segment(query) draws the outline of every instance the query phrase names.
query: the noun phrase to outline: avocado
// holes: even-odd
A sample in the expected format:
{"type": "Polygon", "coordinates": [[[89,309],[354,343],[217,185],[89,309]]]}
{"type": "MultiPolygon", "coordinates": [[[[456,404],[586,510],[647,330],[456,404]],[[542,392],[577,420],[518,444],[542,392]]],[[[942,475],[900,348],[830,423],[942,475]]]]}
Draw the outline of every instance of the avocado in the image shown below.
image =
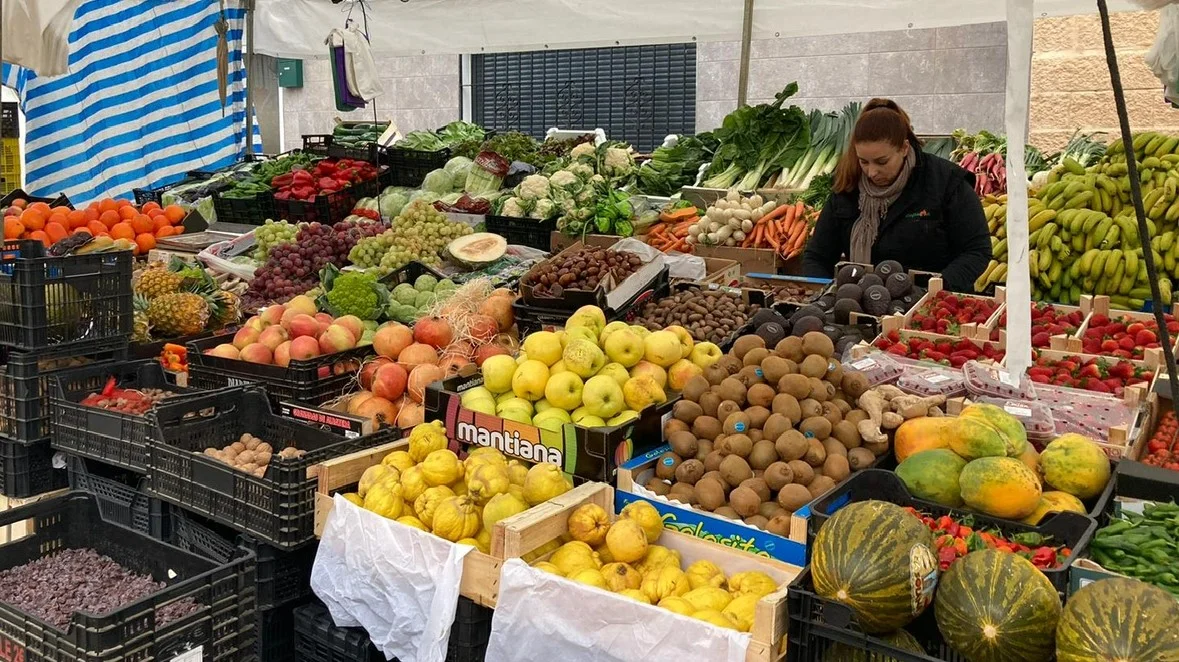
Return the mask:
{"type": "Polygon", "coordinates": [[[809,332],[822,330],[824,325],[822,318],[818,316],[808,315],[797,319],[794,323],[791,331],[791,335],[796,336],[803,336],[809,332]]]}
{"type": "Polygon", "coordinates": [[[892,301],[888,289],[881,285],[873,285],[865,290],[863,299],[864,311],[871,315],[880,316],[887,313],[889,303],[892,301]]]}
{"type": "Polygon", "coordinates": [[[894,273],[904,273],[904,267],[898,262],[894,260],[886,260],[876,265],[874,272],[882,279],[885,280],[894,273]]]}
{"type": "Polygon", "coordinates": [[[767,322],[757,327],[756,334],[762,338],[765,342],[766,347],[774,347],[787,335],[784,327],[776,322],[767,322]]]}
{"type": "Polygon", "coordinates": [[[858,282],[859,287],[863,290],[865,290],[874,285],[883,285],[883,279],[874,273],[870,273],[864,275],[858,282]]]}
{"type": "Polygon", "coordinates": [[[836,299],[835,293],[828,293],[821,296],[815,303],[815,305],[825,311],[829,310],[834,306],[836,299]]]}
{"type": "Polygon", "coordinates": [[[862,295],[862,290],[857,284],[849,283],[838,287],[835,293],[836,300],[852,299],[859,303],[862,295]]]}
{"type": "Polygon", "coordinates": [[[911,290],[913,285],[912,279],[908,274],[901,272],[897,272],[888,276],[886,280],[885,285],[893,299],[897,299],[906,294],[911,290]]]}
{"type": "Polygon", "coordinates": [[[842,298],[837,301],[833,311],[834,317],[837,323],[846,324],[849,320],[849,313],[854,312],[859,313],[864,311],[859,302],[859,297],[855,298],[842,298]]]}
{"type": "Polygon", "coordinates": [[[855,282],[864,274],[864,268],[853,264],[847,264],[840,268],[836,276],[835,281],[837,285],[841,285],[855,282]]]}
{"type": "Polygon", "coordinates": [[[823,315],[825,311],[823,309],[811,304],[803,306],[793,313],[788,321],[793,325],[797,325],[798,321],[805,317],[819,317],[823,315]]]}

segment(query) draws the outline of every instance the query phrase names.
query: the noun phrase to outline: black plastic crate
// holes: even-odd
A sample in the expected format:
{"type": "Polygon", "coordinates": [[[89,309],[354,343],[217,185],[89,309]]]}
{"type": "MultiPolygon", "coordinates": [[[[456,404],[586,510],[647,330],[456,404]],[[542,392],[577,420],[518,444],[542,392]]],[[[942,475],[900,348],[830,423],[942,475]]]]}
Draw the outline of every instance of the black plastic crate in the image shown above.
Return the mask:
{"type": "MultiPolygon", "coordinates": [[[[572,311],[548,308],[526,304],[519,296],[513,303],[513,310],[520,337],[537,331],[563,328],[572,311]]],[[[665,268],[650,285],[616,310],[603,309],[607,322],[616,321],[633,322],[641,311],[643,305],[650,300],[667,296],[670,292],[669,271],[665,268]]]]}
{"type": "Polygon", "coordinates": [[[0,198],[0,208],[5,208],[11,205],[12,201],[18,199],[22,199],[29,203],[43,202],[47,204],[52,208],[62,206],[66,207],[72,210],[74,208],[66,195],[60,194],[54,198],[40,197],[29,194],[22,189],[16,188],[8,194],[0,198]]]}
{"type": "Polygon", "coordinates": [[[378,145],[374,143],[368,143],[363,146],[350,146],[337,143],[333,134],[314,134],[312,135],[303,135],[303,151],[331,158],[343,158],[368,162],[376,164],[380,162],[378,145]]]}
{"type": "Polygon", "coordinates": [[[303,135],[302,138],[303,145],[302,150],[307,153],[327,157],[328,155],[328,148],[332,141],[332,134],[313,134],[311,135],[303,135]]]}
{"type": "Polygon", "coordinates": [[[69,453],[142,473],[146,470],[147,443],[152,425],[149,418],[80,404],[85,397],[102,389],[109,377],[116,377],[116,387],[127,389],[155,388],[175,392],[174,397],[184,397],[199,392],[193,389],[179,387],[166,375],[158,360],[143,360],[125,363],[93,365],[59,371],[50,377],[50,396],[54,447],[69,453]]]}
{"type": "Polygon", "coordinates": [[[237,198],[225,197],[218,192],[213,192],[213,198],[215,218],[218,222],[260,226],[268,219],[276,219],[276,212],[272,193],[262,193],[250,198],[237,198]]]}
{"type": "Polygon", "coordinates": [[[385,662],[385,657],[372,644],[368,635],[364,629],[359,627],[340,627],[335,625],[327,608],[318,602],[314,601],[294,609],[295,643],[296,653],[300,662],[385,662]]]}
{"type": "Polygon", "coordinates": [[[275,403],[292,400],[317,405],[340,396],[347,387],[352,384],[361,363],[375,352],[371,344],[336,353],[305,360],[292,360],[288,366],[266,365],[207,355],[202,352],[221,344],[225,340],[221,335],[188,342],[189,384],[192,389],[212,391],[247,384],[261,384],[275,403]]]}
{"type": "Polygon", "coordinates": [[[525,246],[549,252],[551,244],[551,232],[556,230],[556,219],[543,221],[527,218],[519,218],[503,216],[487,215],[485,219],[485,227],[487,232],[497,234],[505,238],[508,244],[525,246]]]}
{"type": "Polygon", "coordinates": [[[366,197],[375,197],[380,193],[382,172],[376,178],[361,182],[327,195],[320,194],[311,202],[293,199],[273,199],[274,213],[277,217],[293,223],[300,222],[316,222],[332,224],[343,220],[350,215],[359,200],[366,197]]]}
{"type": "Polygon", "coordinates": [[[294,610],[297,605],[291,604],[269,609],[258,607],[256,650],[258,662],[295,662],[300,659],[296,654],[295,641],[295,627],[294,610]]]}
{"type": "Polygon", "coordinates": [[[428,173],[436,169],[442,168],[452,156],[449,148],[433,152],[406,149],[394,146],[389,148],[384,152],[383,163],[389,163],[391,174],[391,182],[393,186],[414,187],[419,187],[428,173]]]}
{"type": "Polygon", "coordinates": [[[390,291],[400,284],[413,284],[417,278],[423,275],[429,275],[434,277],[440,281],[448,277],[434,269],[419,262],[414,261],[407,264],[399,269],[384,276],[380,280],[390,291]]]}
{"type": "MultiPolygon", "coordinates": [[[[170,535],[169,520],[169,507],[158,499],[149,496],[145,491],[146,477],[122,469],[101,464],[78,457],[67,457],[69,488],[93,494],[96,498],[101,516],[105,521],[123,526],[160,540],[167,540],[170,535]]],[[[228,561],[230,557],[215,560],[228,561]]]]}
{"type": "Polygon", "coordinates": [[[136,188],[132,190],[136,205],[141,206],[149,202],[154,202],[158,205],[163,206],[163,195],[173,188],[209,179],[209,176],[193,171],[188,173],[183,177],[172,183],[154,187],[136,188]]]}
{"type": "MultiPolygon", "coordinates": [[[[112,341],[99,344],[86,353],[60,352],[9,352],[6,365],[0,366],[0,435],[18,442],[32,442],[53,435],[51,396],[53,389],[52,380],[60,374],[84,365],[101,364],[109,369],[126,358],[126,341],[112,341]]],[[[73,385],[78,389],[101,390],[104,378],[92,377],[88,380],[81,379],[73,385]]]]}
{"type": "Polygon", "coordinates": [[[0,104],[0,137],[7,138],[19,138],[20,134],[18,104],[15,102],[4,102],[0,104]]]}
{"type": "Polygon", "coordinates": [[[314,522],[316,479],[307,477],[309,467],[325,460],[399,439],[401,430],[392,427],[355,439],[347,439],[274,414],[262,389],[247,389],[237,392],[217,392],[185,398],[174,402],[162,401],[150,415],[158,426],[148,445],[147,469],[151,479],[149,490],[160,498],[288,552],[314,539],[314,522]],[[274,454],[263,477],[248,474],[204,454],[205,448],[221,449],[247,432],[273,445],[275,450],[293,446],[306,452],[301,458],[284,459],[274,454]]]}
{"type": "Polygon", "coordinates": [[[52,464],[53,451],[48,438],[42,439],[32,443],[17,442],[0,436],[0,494],[13,498],[26,498],[68,486],[66,471],[55,470],[52,464]]]}
{"type": "Polygon", "coordinates": [[[1066,545],[1073,553],[1060,568],[1040,570],[1061,594],[1063,600],[1068,588],[1070,568],[1075,560],[1083,555],[1097,528],[1097,522],[1093,518],[1073,512],[1060,512],[1049,515],[1037,525],[992,517],[971,510],[952,508],[913,497],[895,473],[880,469],[866,469],[857,473],[810,504],[810,514],[807,521],[807,541],[808,557],[820,528],[838,509],[850,503],[871,500],[887,501],[902,507],[911,507],[934,517],[949,515],[959,518],[970,517],[973,521],[973,529],[996,529],[1008,537],[1017,533],[1035,532],[1052,539],[1053,545],[1066,545]]]}
{"type": "Polygon", "coordinates": [[[491,631],[493,610],[479,605],[467,598],[459,596],[456,611],[449,638],[446,662],[483,662],[491,631]]]}
{"type": "Polygon", "coordinates": [[[41,660],[60,662],[125,662],[133,660],[169,660],[200,645],[204,650],[203,660],[237,662],[248,658],[254,647],[255,608],[253,590],[254,556],[244,549],[230,563],[222,564],[103,520],[94,496],[73,492],[0,513],[0,526],[33,519],[32,534],[1,547],[0,570],[19,566],[63,549],[88,548],[109,556],[126,568],[170,584],[161,591],[102,616],[75,612],[67,628],[63,631],[0,601],[0,636],[7,640],[5,650],[13,653],[10,659],[41,660]],[[183,599],[193,599],[200,607],[193,614],[166,624],[157,624],[157,610],[183,599]]]}
{"type": "Polygon", "coordinates": [[[49,348],[80,347],[88,343],[129,336],[132,329],[132,289],[131,282],[133,255],[128,251],[61,257],[46,257],[46,247],[38,241],[5,242],[0,262],[0,343],[16,349],[31,351],[49,348]]]}

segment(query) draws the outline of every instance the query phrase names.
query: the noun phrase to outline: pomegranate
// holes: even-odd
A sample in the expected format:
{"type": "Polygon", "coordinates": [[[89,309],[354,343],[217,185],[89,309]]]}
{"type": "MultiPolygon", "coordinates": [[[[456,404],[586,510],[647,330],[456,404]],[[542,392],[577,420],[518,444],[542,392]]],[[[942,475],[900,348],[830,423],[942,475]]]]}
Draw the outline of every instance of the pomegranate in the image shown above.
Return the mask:
{"type": "Polygon", "coordinates": [[[394,362],[380,367],[373,376],[372,383],[372,392],[377,396],[393,402],[404,394],[409,376],[404,367],[394,362]]]}
{"type": "Polygon", "coordinates": [[[429,317],[418,320],[415,324],[413,332],[413,337],[416,342],[426,344],[438,349],[448,346],[453,339],[454,333],[449,323],[440,317],[429,317]]]}

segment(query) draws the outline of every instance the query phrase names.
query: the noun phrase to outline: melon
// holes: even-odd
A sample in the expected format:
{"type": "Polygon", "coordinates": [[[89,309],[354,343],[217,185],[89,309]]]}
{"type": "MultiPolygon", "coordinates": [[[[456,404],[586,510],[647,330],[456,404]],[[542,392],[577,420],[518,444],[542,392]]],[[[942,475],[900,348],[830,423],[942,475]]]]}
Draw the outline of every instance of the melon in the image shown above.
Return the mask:
{"type": "Polygon", "coordinates": [[[953,507],[963,505],[959,484],[959,476],[967,464],[967,461],[949,449],[940,448],[922,451],[910,456],[896,468],[895,473],[902,481],[911,494],[918,498],[953,507]]]}
{"type": "Polygon", "coordinates": [[[1059,622],[1055,638],[1057,662],[1090,662],[1094,660],[1116,660],[1120,662],[1174,662],[1179,660],[1179,601],[1165,590],[1137,580],[1126,578],[1109,578],[1088,584],[1070,596],[1059,622]]]}
{"type": "Polygon", "coordinates": [[[1011,519],[1022,519],[1033,513],[1040,501],[1042,490],[1038,477],[1020,459],[1005,457],[984,457],[968,463],[959,476],[959,484],[963,501],[969,507],[996,517],[1011,519]]]}
{"type": "Polygon", "coordinates": [[[1034,511],[1023,520],[1026,523],[1035,525],[1040,523],[1043,518],[1050,513],[1072,511],[1083,515],[1087,514],[1087,510],[1082,502],[1074,496],[1065,492],[1057,491],[1048,491],[1043,493],[1034,511]]]}
{"type": "Polygon", "coordinates": [[[447,251],[454,261],[474,269],[479,269],[500,259],[505,255],[507,248],[507,241],[499,235],[485,232],[462,236],[452,240],[447,247],[447,251]]]}
{"type": "Polygon", "coordinates": [[[1092,440],[1076,433],[1067,433],[1050,442],[1040,456],[1040,470],[1045,482],[1055,489],[1069,493],[1083,500],[1095,497],[1103,491],[1111,476],[1110,460],[1100,446],[1092,440]]]}
{"type": "MultiPolygon", "coordinates": [[[[841,643],[836,643],[829,647],[822,658],[823,662],[897,662],[896,658],[876,652],[872,652],[841,643]]],[[[880,635],[876,638],[881,642],[901,650],[924,655],[925,651],[915,637],[905,630],[901,629],[890,633],[880,635]]]]}
{"type": "Polygon", "coordinates": [[[955,421],[955,425],[951,432],[949,447],[954,452],[968,460],[973,460],[985,457],[999,457],[1007,455],[1007,445],[1004,437],[990,425],[984,422],[969,418],[960,418],[955,421]]]}
{"type": "Polygon", "coordinates": [[[914,576],[918,577],[923,584],[917,595],[922,596],[936,587],[937,561],[932,551],[933,539],[931,531],[917,518],[899,506],[882,501],[868,500],[847,505],[835,513],[818,531],[812,552],[812,572],[815,591],[820,596],[846,605],[855,613],[860,627],[870,634],[887,633],[903,627],[923,612],[929,602],[925,597],[914,601],[914,576]]]}
{"type": "Polygon", "coordinates": [[[940,632],[951,647],[972,662],[1045,662],[1051,660],[1055,646],[1055,633],[1062,609],[1061,600],[1055,587],[1030,561],[1014,554],[994,549],[971,552],[954,563],[940,577],[934,607],[934,615],[940,632]]]}
{"type": "Polygon", "coordinates": [[[1017,418],[999,406],[983,403],[977,403],[964,408],[959,415],[959,419],[977,420],[993,428],[1003,438],[1006,449],[1006,455],[1010,457],[1020,457],[1028,445],[1026,429],[1023,423],[1017,418]]]}

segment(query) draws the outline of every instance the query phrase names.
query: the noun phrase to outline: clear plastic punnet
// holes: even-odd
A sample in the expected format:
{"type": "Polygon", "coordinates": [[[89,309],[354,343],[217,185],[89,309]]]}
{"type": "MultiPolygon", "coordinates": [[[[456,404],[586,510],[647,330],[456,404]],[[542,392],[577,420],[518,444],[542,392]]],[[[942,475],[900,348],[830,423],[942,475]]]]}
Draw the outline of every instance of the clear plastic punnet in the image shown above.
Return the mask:
{"type": "Polygon", "coordinates": [[[874,352],[857,358],[847,357],[842,364],[844,370],[850,370],[858,372],[864,375],[871,386],[894,381],[904,373],[905,367],[887,354],[882,352],[874,352]]]}
{"type": "Polygon", "coordinates": [[[997,365],[987,365],[974,361],[969,361],[963,365],[963,373],[965,377],[968,392],[975,396],[986,396],[1000,398],[1024,400],[1037,400],[1037,393],[1032,381],[1026,374],[1014,374],[997,365]]]}
{"type": "Polygon", "coordinates": [[[897,387],[904,391],[923,396],[931,396],[942,395],[948,398],[963,395],[967,392],[965,378],[961,370],[949,368],[908,368],[902,376],[897,381],[897,387]]]}
{"type": "Polygon", "coordinates": [[[976,402],[991,404],[1001,408],[1022,422],[1028,434],[1029,440],[1038,439],[1049,441],[1057,435],[1057,429],[1052,407],[1040,401],[1035,401],[999,398],[982,396],[975,399],[976,402]]]}
{"type": "Polygon", "coordinates": [[[1128,404],[1122,399],[1107,395],[1070,388],[1040,385],[1037,390],[1040,401],[1051,407],[1056,423],[1057,434],[1073,432],[1100,441],[1108,440],[1111,428],[1122,426],[1129,428],[1135,421],[1138,415],[1138,407],[1128,404]]]}

